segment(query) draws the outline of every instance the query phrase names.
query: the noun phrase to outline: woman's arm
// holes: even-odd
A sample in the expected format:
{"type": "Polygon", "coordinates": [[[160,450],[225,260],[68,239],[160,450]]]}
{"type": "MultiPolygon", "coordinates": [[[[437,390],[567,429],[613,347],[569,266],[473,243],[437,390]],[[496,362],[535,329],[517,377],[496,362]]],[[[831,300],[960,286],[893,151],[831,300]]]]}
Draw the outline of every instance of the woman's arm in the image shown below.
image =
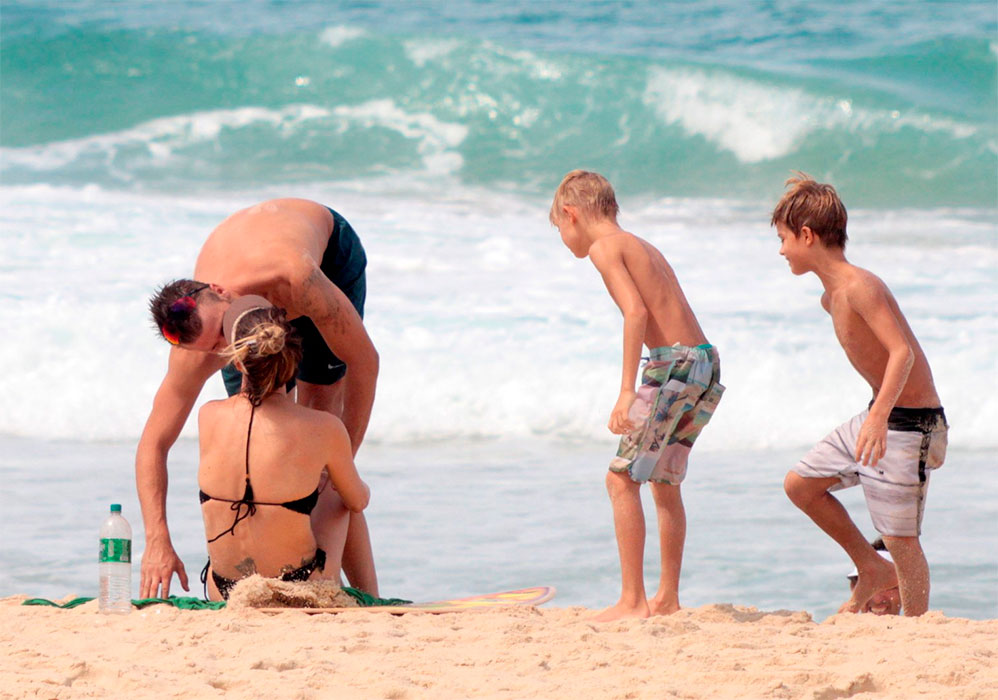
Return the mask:
{"type": "Polygon", "coordinates": [[[353,451],[348,433],[341,420],[329,414],[323,413],[321,418],[324,424],[323,434],[326,457],[326,469],[330,479],[347,508],[354,512],[360,512],[366,508],[370,499],[370,490],[366,483],[360,478],[353,460],[353,451]]]}

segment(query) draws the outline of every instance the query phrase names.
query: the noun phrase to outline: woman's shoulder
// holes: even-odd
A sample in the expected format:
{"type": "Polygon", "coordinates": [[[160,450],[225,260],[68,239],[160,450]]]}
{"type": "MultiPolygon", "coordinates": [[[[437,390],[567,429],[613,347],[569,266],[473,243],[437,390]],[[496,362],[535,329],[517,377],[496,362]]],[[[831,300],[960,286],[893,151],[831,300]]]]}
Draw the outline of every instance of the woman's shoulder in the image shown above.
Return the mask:
{"type": "Polygon", "coordinates": [[[296,419],[314,429],[326,431],[335,431],[345,428],[341,419],[325,410],[317,409],[294,404],[292,407],[296,419]]]}
{"type": "Polygon", "coordinates": [[[224,399],[211,400],[202,405],[198,412],[199,420],[212,419],[217,417],[224,412],[231,411],[235,396],[224,399]]]}

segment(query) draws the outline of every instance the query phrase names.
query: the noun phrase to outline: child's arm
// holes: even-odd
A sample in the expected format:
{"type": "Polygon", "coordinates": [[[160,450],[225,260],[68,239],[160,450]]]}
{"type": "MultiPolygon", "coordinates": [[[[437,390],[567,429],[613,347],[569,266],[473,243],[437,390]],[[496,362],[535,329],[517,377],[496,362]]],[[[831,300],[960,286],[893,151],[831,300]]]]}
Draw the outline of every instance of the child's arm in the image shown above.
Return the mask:
{"type": "Polygon", "coordinates": [[[850,288],[847,294],[848,304],[867,324],[889,355],[880,386],[867,418],[861,427],[857,441],[855,458],[865,464],[875,466],[886,450],[887,423],[889,415],[905,386],[914,362],[914,353],[888,300],[886,290],[879,283],[863,282],[850,288]]]}
{"type": "Polygon", "coordinates": [[[618,399],[612,411],[608,426],[615,435],[630,432],[635,427],[627,416],[636,396],[635,385],[647,323],[647,308],[626,266],[620,248],[604,241],[590,248],[590,258],[600,273],[611,296],[620,309],[624,317],[622,377],[618,399]]]}

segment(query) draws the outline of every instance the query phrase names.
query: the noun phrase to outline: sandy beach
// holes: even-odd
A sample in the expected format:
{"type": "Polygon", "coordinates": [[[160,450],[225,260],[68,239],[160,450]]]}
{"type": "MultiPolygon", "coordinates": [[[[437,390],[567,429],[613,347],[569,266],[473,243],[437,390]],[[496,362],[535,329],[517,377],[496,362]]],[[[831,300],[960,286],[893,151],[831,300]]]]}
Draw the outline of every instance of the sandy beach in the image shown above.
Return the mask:
{"type": "Polygon", "coordinates": [[[995,698],[998,681],[998,620],[970,621],[932,612],[919,619],[839,615],[817,624],[806,612],[772,611],[718,604],[683,610],[673,616],[596,625],[588,621],[594,612],[584,608],[539,607],[442,614],[393,615],[360,611],[334,615],[307,615],[297,610],[271,614],[253,610],[183,611],[159,604],[124,616],[100,615],[95,601],[71,610],[20,606],[23,595],[0,599],[0,698],[156,697],[270,697],[414,700],[420,698],[907,698],[995,698]]]}

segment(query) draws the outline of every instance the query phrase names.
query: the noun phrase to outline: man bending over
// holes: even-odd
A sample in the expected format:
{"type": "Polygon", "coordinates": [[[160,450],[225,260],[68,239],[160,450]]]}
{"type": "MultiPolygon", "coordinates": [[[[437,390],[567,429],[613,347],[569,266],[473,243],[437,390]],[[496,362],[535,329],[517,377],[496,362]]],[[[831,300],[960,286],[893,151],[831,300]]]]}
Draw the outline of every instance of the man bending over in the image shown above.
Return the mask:
{"type": "MultiPolygon", "coordinates": [[[[366,255],[356,233],[342,216],[323,205],[302,199],[278,199],[261,203],[227,217],[208,237],[197,259],[193,280],[178,280],[162,287],[149,304],[159,333],[172,344],[167,371],[158,391],[137,448],[136,479],[147,541],[142,560],[140,597],[167,597],[174,572],[185,590],[189,590],[185,569],[172,544],[166,519],[167,457],[207,379],[221,368],[229,396],[239,392],[243,378],[217,354],[225,346],[221,318],[233,300],[248,293],[258,295],[284,309],[303,338],[304,354],[296,379],[298,404],[323,410],[343,419],[355,455],[365,435],[375,394],[379,357],[362,321],[366,289],[366,255]]],[[[378,586],[368,530],[362,513],[352,514],[342,564],[350,584],[377,596],[378,586]]],[[[337,491],[323,482],[319,501],[311,517],[318,546],[324,547],[325,519],[336,507],[337,491]]]]}

